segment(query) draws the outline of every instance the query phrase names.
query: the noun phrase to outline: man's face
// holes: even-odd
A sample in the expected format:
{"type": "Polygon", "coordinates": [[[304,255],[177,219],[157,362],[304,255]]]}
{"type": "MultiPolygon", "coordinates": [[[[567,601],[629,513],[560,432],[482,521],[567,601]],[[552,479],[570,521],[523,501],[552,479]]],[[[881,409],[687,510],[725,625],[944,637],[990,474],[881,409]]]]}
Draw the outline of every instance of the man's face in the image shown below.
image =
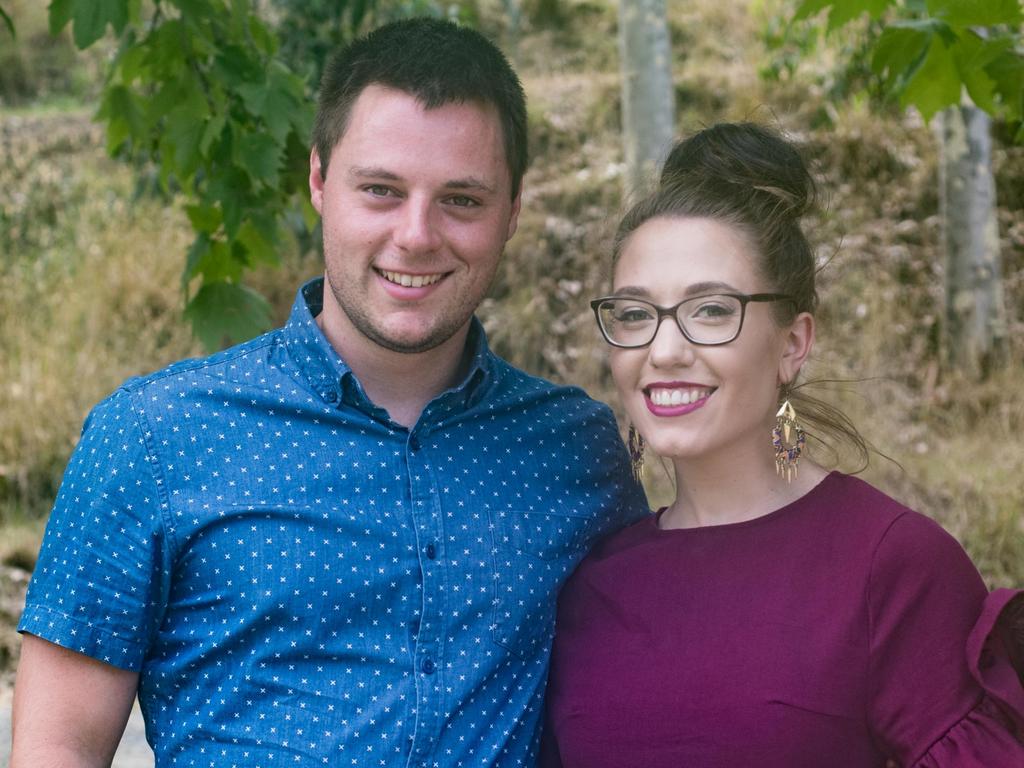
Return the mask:
{"type": "Polygon", "coordinates": [[[464,329],[491,284],[504,245],[516,229],[520,195],[513,198],[500,121],[495,108],[474,103],[449,104],[427,111],[416,98],[404,92],[372,84],[362,91],[351,111],[346,131],[332,151],[326,180],[321,177],[321,164],[314,149],[311,161],[310,187],[313,206],[322,215],[327,289],[324,293],[324,319],[337,318],[338,328],[325,328],[326,333],[355,333],[388,350],[410,353],[433,349],[464,329]]]}

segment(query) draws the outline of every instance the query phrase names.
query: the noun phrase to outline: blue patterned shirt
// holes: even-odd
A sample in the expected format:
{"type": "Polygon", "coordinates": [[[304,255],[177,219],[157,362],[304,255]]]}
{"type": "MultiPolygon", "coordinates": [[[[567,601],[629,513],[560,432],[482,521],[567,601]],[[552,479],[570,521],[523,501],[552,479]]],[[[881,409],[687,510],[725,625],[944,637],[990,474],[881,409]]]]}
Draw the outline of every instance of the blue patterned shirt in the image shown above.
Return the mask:
{"type": "Polygon", "coordinates": [[[470,334],[473,361],[465,381],[430,402],[413,430],[400,426],[372,402],[313,322],[322,299],[322,280],[304,286],[285,327],[204,360],[180,362],[148,377],[130,380],[90,413],[55,502],[19,629],[117,666],[140,672],[139,696],[158,766],[274,768],[280,766],[525,766],[534,763],[557,589],[596,539],[645,513],[610,411],[575,388],[558,387],[514,369],[489,351],[479,322],[470,334]]]}

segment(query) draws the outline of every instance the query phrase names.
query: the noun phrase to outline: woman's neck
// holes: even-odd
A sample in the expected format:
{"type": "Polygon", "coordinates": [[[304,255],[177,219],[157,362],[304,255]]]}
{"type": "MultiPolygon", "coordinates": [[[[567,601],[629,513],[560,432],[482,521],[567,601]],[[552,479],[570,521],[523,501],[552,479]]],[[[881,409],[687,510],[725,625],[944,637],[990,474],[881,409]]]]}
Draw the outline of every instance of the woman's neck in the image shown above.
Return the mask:
{"type": "Polygon", "coordinates": [[[798,475],[789,482],[777,474],[769,445],[743,456],[740,452],[717,460],[707,457],[673,460],[677,492],[675,500],[660,517],[661,528],[686,528],[735,523],[757,518],[776,510],[804,496],[826,476],[826,470],[806,460],[800,462],[798,475]]]}

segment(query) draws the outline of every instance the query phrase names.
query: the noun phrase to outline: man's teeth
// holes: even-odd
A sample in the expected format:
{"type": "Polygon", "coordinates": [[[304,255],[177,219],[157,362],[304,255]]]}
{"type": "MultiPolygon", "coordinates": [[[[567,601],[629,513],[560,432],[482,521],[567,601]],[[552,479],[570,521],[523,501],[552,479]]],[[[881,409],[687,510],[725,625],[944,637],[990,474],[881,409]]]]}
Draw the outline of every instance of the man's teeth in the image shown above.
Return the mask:
{"type": "Polygon", "coordinates": [[[691,404],[710,395],[713,389],[709,388],[683,389],[674,389],[656,388],[651,390],[650,396],[651,400],[655,405],[662,406],[676,406],[680,405],[691,404]]]}
{"type": "Polygon", "coordinates": [[[416,288],[431,285],[437,282],[444,276],[443,274],[421,275],[410,275],[410,274],[381,270],[380,273],[389,281],[407,287],[412,287],[416,288]]]}

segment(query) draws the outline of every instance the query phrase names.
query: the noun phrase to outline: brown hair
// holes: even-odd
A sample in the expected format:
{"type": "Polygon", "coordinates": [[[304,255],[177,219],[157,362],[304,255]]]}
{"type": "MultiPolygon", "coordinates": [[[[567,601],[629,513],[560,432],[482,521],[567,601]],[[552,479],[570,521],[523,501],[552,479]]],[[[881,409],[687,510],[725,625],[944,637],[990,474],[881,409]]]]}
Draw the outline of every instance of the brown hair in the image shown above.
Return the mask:
{"type": "Polygon", "coordinates": [[[414,96],[429,110],[451,103],[473,103],[494,106],[501,121],[506,159],[511,179],[511,194],[513,199],[519,191],[528,160],[525,94],[517,76],[498,47],[478,32],[446,20],[413,18],[387,24],[354,41],[331,58],[324,69],[311,139],[320,158],[322,175],[325,179],[332,150],[343,136],[353,107],[362,91],[372,83],[399,90],[414,96]]]}
{"type": "MultiPolygon", "coordinates": [[[[631,234],[649,219],[680,217],[709,218],[739,229],[747,235],[759,254],[758,268],[772,291],[792,296],[794,301],[773,303],[775,320],[781,326],[788,325],[801,312],[815,313],[819,300],[815,285],[816,267],[812,249],[801,228],[800,219],[816,207],[817,193],[815,183],[801,154],[794,145],[769,128],[751,123],[722,123],[707,128],[676,144],[667,158],[656,190],[633,206],[621,221],[614,240],[613,261],[617,261],[631,234]]],[[[838,463],[842,448],[850,449],[860,462],[859,470],[868,466],[869,446],[846,415],[828,403],[807,393],[804,388],[815,381],[797,385],[791,382],[780,387],[779,400],[789,399],[802,420],[808,424],[807,435],[834,456],[830,463],[838,463]]]]}

